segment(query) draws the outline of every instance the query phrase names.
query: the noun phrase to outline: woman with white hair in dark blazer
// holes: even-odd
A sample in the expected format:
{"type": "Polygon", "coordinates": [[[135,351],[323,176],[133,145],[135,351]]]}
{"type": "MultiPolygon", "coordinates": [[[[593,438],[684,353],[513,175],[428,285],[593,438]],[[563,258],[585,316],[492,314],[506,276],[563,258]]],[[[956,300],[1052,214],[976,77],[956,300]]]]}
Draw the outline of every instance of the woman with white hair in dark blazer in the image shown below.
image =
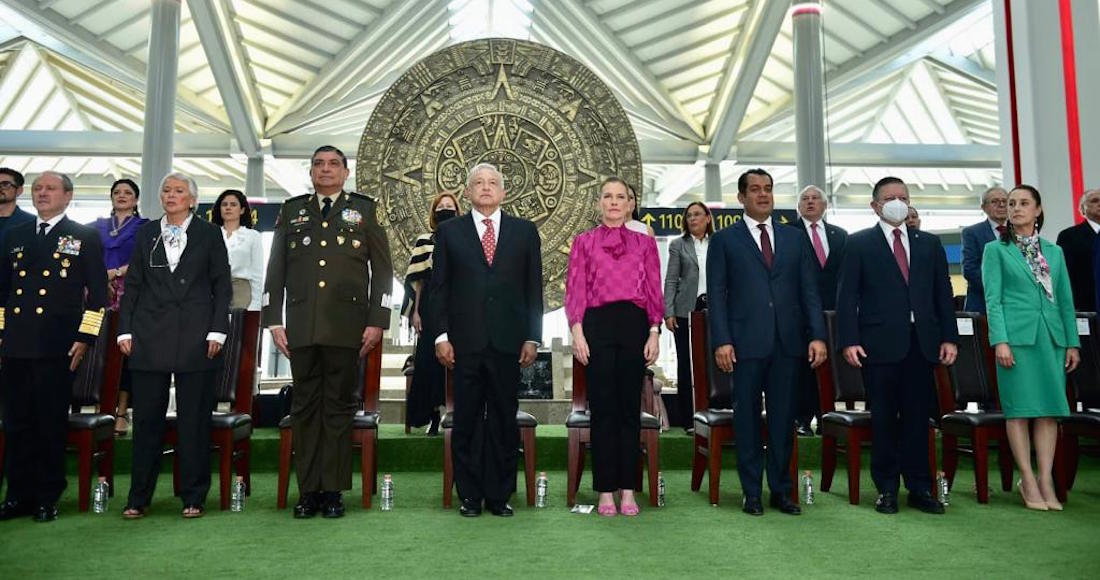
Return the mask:
{"type": "Polygon", "coordinates": [[[227,253],[219,228],[194,216],[198,191],[193,178],[173,172],[162,180],[159,192],[165,216],[142,227],[137,234],[121,306],[118,342],[123,353],[130,357],[129,368],[132,375],[134,436],[132,481],[124,517],[134,519],[144,516],[153,496],[159,472],[170,386],[175,378],[179,441],[176,446],[180,467],[180,494],[185,518],[201,517],[210,483],[210,425],[214,402],[215,373],[223,364],[220,352],[228,331],[228,309],[232,290],[227,253]]]}

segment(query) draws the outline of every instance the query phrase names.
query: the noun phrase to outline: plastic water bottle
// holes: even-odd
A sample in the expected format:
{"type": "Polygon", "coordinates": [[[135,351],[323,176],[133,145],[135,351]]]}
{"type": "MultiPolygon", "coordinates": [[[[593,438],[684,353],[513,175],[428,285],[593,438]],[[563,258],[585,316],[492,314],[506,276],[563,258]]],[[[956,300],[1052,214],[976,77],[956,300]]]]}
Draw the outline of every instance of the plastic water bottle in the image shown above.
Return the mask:
{"type": "Polygon", "coordinates": [[[802,481],[802,500],[805,505],[811,505],[815,503],[815,495],[813,483],[812,472],[807,470],[803,472],[802,481]]]}
{"type": "Polygon", "coordinates": [[[231,495],[231,504],[230,508],[232,512],[242,512],[244,509],[246,490],[243,476],[237,476],[233,484],[231,495]]]}
{"type": "Polygon", "coordinates": [[[110,493],[110,488],[106,478],[101,476],[98,479],[93,491],[93,512],[97,514],[102,514],[107,512],[110,493]]]}
{"type": "Polygon", "coordinates": [[[665,507],[666,498],[666,487],[665,480],[663,476],[663,472],[658,472],[657,497],[657,503],[658,507],[665,507]]]}
{"type": "Polygon", "coordinates": [[[937,482],[939,493],[939,500],[942,505],[946,506],[950,506],[950,491],[948,481],[944,472],[938,472],[937,482]]]}
{"type": "Polygon", "coordinates": [[[548,480],[546,472],[540,472],[536,481],[536,508],[546,508],[548,505],[548,480]]]}
{"type": "Polygon", "coordinates": [[[385,474],[381,488],[381,511],[392,511],[394,507],[394,486],[391,474],[385,474]]]}

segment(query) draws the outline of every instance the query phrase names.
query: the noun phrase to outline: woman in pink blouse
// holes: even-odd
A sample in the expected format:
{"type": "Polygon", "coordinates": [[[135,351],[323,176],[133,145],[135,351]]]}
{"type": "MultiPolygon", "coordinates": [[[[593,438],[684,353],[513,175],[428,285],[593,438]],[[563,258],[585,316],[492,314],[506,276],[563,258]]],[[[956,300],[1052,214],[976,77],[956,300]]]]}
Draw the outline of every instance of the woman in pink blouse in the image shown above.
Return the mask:
{"type": "Polygon", "coordinates": [[[622,514],[630,516],[639,514],[633,492],[639,453],[641,391],[644,369],[659,357],[658,331],[663,315],[659,258],[655,239],[624,227],[625,222],[630,219],[628,185],[619,177],[610,177],[601,184],[598,206],[602,216],[602,224],[577,236],[573,241],[567,274],[565,308],[572,335],[572,353],[587,369],[594,488],[599,494],[598,513],[607,517],[617,514],[614,493],[619,491],[622,514]]]}

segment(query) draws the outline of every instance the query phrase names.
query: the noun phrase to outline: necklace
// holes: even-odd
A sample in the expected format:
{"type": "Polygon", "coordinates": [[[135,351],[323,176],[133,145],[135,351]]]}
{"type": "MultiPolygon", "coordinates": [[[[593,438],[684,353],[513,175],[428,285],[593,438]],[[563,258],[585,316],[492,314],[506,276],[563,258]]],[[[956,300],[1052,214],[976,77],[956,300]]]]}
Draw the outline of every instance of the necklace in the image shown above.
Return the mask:
{"type": "MultiPolygon", "coordinates": [[[[134,214],[130,214],[124,219],[116,225],[109,231],[109,235],[113,237],[117,237],[120,231],[127,223],[133,219],[134,214]]],[[[115,223],[115,219],[116,218],[112,217],[112,223],[115,223]]]]}

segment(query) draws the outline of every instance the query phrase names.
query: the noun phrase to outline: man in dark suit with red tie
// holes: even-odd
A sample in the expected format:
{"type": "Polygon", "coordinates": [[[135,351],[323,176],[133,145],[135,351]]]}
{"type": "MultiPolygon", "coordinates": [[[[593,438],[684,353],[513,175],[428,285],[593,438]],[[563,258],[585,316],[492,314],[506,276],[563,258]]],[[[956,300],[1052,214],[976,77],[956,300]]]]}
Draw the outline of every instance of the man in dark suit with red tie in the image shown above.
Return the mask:
{"type": "Polygon", "coordinates": [[[438,322],[434,331],[436,356],[443,365],[454,372],[454,412],[452,436],[455,481],[461,501],[460,514],[470,518],[481,514],[483,506],[496,516],[508,517],[514,514],[507,502],[515,490],[519,440],[516,418],[520,369],[534,362],[542,332],[543,305],[541,247],[538,230],[532,222],[505,214],[499,210],[505,196],[503,175],[492,164],[478,164],[469,171],[465,193],[473,207],[469,217],[450,220],[437,228],[433,258],[431,318],[438,322]]]}
{"type": "Polygon", "coordinates": [[[943,506],[932,494],[932,482],[927,463],[928,451],[927,430],[933,384],[933,365],[955,363],[958,338],[945,252],[938,236],[906,228],[909,194],[903,180],[887,176],[874,185],[871,207],[881,219],[878,224],[848,237],[841,273],[837,301],[838,339],[847,363],[861,368],[872,417],[872,476],[879,493],[875,509],[882,513],[897,513],[900,476],[904,476],[909,505],[927,513],[944,514],[943,506]]]}
{"type": "Polygon", "coordinates": [[[772,177],[761,168],[745,172],[738,180],[738,199],[746,209],[742,220],[713,236],[706,260],[710,335],[717,367],[733,374],[734,426],[737,439],[738,470],[743,490],[743,512],[756,516],[763,515],[762,496],[761,399],[764,393],[768,420],[767,471],[771,506],[789,515],[800,515],[800,507],[789,498],[793,484],[788,469],[793,444],[795,392],[801,360],[808,360],[814,368],[826,360],[825,328],[812,253],[801,232],[788,226],[775,224],[771,214],[774,208],[772,177]]]}

